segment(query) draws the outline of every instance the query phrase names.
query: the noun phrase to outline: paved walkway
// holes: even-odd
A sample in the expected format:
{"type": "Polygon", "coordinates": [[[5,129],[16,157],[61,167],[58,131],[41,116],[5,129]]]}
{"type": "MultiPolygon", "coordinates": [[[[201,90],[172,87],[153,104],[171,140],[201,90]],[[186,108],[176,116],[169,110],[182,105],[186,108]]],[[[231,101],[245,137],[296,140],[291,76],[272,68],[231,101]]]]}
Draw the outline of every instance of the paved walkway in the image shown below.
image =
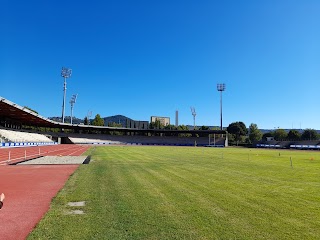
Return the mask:
{"type": "Polygon", "coordinates": [[[88,156],[45,156],[43,157],[38,158],[31,160],[26,161],[16,164],[19,165],[50,165],[73,164],[82,164],[84,163],[88,156]]]}

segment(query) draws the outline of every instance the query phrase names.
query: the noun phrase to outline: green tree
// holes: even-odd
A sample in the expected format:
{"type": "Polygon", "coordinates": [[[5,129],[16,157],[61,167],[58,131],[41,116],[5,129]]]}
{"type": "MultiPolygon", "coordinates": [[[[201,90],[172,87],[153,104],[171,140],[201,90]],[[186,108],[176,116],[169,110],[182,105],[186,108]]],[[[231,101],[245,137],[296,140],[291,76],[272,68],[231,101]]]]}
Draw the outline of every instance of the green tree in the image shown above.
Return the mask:
{"type": "Polygon", "coordinates": [[[101,118],[100,114],[97,114],[94,119],[92,123],[92,125],[97,126],[104,126],[104,119],[101,118]]]}
{"type": "Polygon", "coordinates": [[[29,110],[37,114],[38,114],[38,112],[32,109],[27,106],[24,106],[24,108],[29,110]]]}
{"type": "MultiPolygon", "coordinates": [[[[209,130],[220,130],[220,127],[216,126],[214,127],[210,128],[212,129],[209,128],[209,130]]],[[[216,139],[217,138],[219,138],[223,137],[224,134],[215,134],[216,139]]],[[[231,140],[230,139],[231,134],[228,134],[229,143],[230,142],[235,142],[231,140]]],[[[231,139],[234,139],[232,136],[231,139]]],[[[212,133],[211,136],[213,137],[212,133]]]]}
{"type": "Polygon", "coordinates": [[[295,130],[290,130],[287,136],[287,140],[296,141],[300,140],[301,138],[301,133],[300,135],[299,131],[295,130]]]}
{"type": "MultiPolygon", "coordinates": [[[[164,129],[169,130],[177,130],[177,127],[174,125],[169,124],[165,126],[164,125],[164,129]]],[[[171,132],[167,132],[163,134],[166,136],[175,136],[175,133],[171,132]]]]}
{"type": "Polygon", "coordinates": [[[169,125],[164,126],[164,129],[170,130],[174,130],[178,129],[174,126],[176,125],[167,124],[169,125]]]}
{"type": "MultiPolygon", "coordinates": [[[[235,135],[233,134],[228,133],[228,141],[231,145],[232,144],[236,143],[235,135]]],[[[219,129],[220,131],[220,128],[219,129]]]]}
{"type": "MultiPolygon", "coordinates": [[[[183,125],[179,125],[177,129],[178,130],[185,130],[189,131],[189,130],[188,126],[183,125]]],[[[181,133],[180,132],[179,137],[190,137],[193,135],[189,133],[181,133]]]]}
{"type": "Polygon", "coordinates": [[[164,127],[163,123],[162,125],[160,121],[161,120],[156,119],[155,122],[150,122],[149,127],[151,129],[163,129],[164,127]]]}
{"type": "Polygon", "coordinates": [[[317,140],[319,138],[318,135],[317,131],[313,129],[305,129],[301,136],[302,141],[303,140],[317,140]]]}
{"type": "Polygon", "coordinates": [[[207,126],[202,126],[198,129],[201,130],[209,130],[209,127],[207,126]]]}
{"type": "Polygon", "coordinates": [[[227,130],[229,133],[234,135],[234,138],[238,146],[239,140],[240,142],[244,135],[245,137],[247,133],[247,130],[246,125],[242,122],[234,122],[228,125],[227,130]]]}
{"type": "Polygon", "coordinates": [[[85,117],[84,120],[84,125],[89,125],[89,122],[88,117],[85,117]]]}
{"type": "MultiPolygon", "coordinates": [[[[122,128],[122,124],[121,123],[109,122],[108,123],[108,127],[121,128],[122,128]]],[[[123,132],[117,131],[110,131],[110,134],[113,135],[123,135],[123,132]]]]}
{"type": "Polygon", "coordinates": [[[122,126],[122,124],[121,123],[109,122],[108,125],[110,127],[114,127],[121,128],[122,126]]]}
{"type": "Polygon", "coordinates": [[[262,139],[262,135],[263,135],[261,131],[258,128],[257,124],[252,123],[249,127],[249,139],[251,143],[258,141],[260,141],[262,139]]]}
{"type": "Polygon", "coordinates": [[[273,132],[266,132],[268,133],[264,133],[262,137],[263,140],[266,141],[268,137],[274,137],[273,132]]]}
{"type": "Polygon", "coordinates": [[[287,139],[287,132],[283,129],[276,129],[273,134],[274,135],[274,139],[278,141],[282,141],[287,139]]]}
{"type": "MultiPolygon", "coordinates": [[[[200,127],[199,126],[198,130],[203,131],[209,130],[211,129],[207,126],[204,126],[204,125],[200,127]]],[[[195,135],[198,137],[204,137],[208,136],[208,134],[200,133],[195,135]]]]}

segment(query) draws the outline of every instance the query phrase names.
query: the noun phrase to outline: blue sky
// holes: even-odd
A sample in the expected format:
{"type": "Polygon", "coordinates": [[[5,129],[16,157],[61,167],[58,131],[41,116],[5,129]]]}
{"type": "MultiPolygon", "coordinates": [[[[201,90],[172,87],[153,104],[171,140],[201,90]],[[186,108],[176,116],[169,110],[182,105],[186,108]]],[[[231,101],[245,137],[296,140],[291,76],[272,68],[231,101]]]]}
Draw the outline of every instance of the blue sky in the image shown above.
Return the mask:
{"type": "Polygon", "coordinates": [[[57,0],[53,1],[33,0],[28,1],[2,0],[0,11],[0,95],[20,105],[30,107],[46,117],[62,115],[63,79],[60,75],[61,66],[72,68],[73,74],[67,81],[67,98],[66,115],[70,115],[70,99],[73,94],[79,94],[74,109],[74,116],[84,118],[89,110],[94,115],[98,113],[103,117],[121,114],[136,120],[150,120],[150,116],[168,116],[174,124],[175,111],[179,109],[179,124],[193,124],[190,106],[195,107],[197,114],[196,125],[220,125],[220,96],[216,88],[217,83],[226,83],[226,90],[223,94],[223,125],[227,126],[233,121],[242,121],[247,125],[255,123],[261,128],[311,128],[320,129],[320,102],[320,1],[307,0],[215,1],[69,1],[57,0]]]}

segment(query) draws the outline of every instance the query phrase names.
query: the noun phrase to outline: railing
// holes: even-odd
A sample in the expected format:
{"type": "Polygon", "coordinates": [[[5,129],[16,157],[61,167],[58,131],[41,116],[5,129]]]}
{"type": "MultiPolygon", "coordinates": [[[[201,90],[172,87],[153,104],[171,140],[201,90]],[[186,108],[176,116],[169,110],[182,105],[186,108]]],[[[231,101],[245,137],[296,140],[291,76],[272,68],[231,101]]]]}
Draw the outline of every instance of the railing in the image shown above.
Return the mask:
{"type": "Polygon", "coordinates": [[[34,146],[51,145],[59,144],[56,142],[3,142],[1,143],[0,144],[0,148],[3,147],[10,147],[27,146],[34,146]]]}
{"type": "Polygon", "coordinates": [[[1,150],[0,155],[0,165],[6,165],[11,164],[44,156],[53,155],[59,156],[60,155],[64,155],[66,156],[76,154],[82,154],[82,149],[89,148],[78,145],[70,145],[66,146],[60,145],[49,145],[47,146],[32,147],[22,148],[6,148],[0,149],[1,150]]]}
{"type": "MultiPolygon", "coordinates": [[[[7,160],[4,160],[0,161],[0,165],[5,165],[25,160],[33,159],[34,158],[44,156],[42,155],[41,154],[41,148],[38,148],[38,150],[32,149],[33,150],[28,152],[26,148],[24,151],[24,152],[19,153],[21,152],[11,151],[9,150],[7,154],[7,157],[3,156],[3,153],[1,157],[1,159],[5,158],[7,160]]],[[[44,155],[44,152],[43,153],[44,155]]]]}

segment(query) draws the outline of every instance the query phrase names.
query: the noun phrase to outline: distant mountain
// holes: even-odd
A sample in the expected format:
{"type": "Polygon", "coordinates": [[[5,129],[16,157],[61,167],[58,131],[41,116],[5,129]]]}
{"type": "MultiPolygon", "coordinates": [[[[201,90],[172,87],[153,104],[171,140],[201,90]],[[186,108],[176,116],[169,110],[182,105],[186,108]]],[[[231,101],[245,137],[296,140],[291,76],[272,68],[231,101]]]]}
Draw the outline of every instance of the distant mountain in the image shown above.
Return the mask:
{"type": "MultiPolygon", "coordinates": [[[[123,126],[121,127],[126,127],[127,119],[129,120],[133,120],[125,116],[121,115],[116,115],[114,116],[104,117],[104,125],[107,126],[108,126],[108,123],[113,123],[113,122],[118,124],[119,123],[123,126]]],[[[73,123],[76,124],[84,123],[84,119],[81,119],[73,117],[73,123]]],[[[58,122],[62,122],[62,117],[49,117],[48,119],[58,122]]],[[[66,116],[65,119],[65,123],[70,123],[70,116],[66,116]]],[[[94,121],[92,120],[94,119],[90,119],[90,122],[94,121]]]]}
{"type": "MultiPolygon", "coordinates": [[[[73,124],[79,124],[84,122],[84,119],[80,119],[75,117],[73,117],[73,124]]],[[[62,117],[49,117],[47,118],[53,121],[60,122],[62,122],[62,117]]],[[[69,120],[71,120],[70,116],[66,116],[65,119],[65,123],[70,123],[71,121],[69,120]]]]}
{"type": "Polygon", "coordinates": [[[107,126],[108,126],[108,123],[114,123],[119,124],[119,123],[123,126],[121,127],[126,127],[127,125],[127,120],[133,120],[125,116],[121,115],[116,115],[114,116],[106,117],[102,118],[104,119],[104,125],[107,126]]]}

